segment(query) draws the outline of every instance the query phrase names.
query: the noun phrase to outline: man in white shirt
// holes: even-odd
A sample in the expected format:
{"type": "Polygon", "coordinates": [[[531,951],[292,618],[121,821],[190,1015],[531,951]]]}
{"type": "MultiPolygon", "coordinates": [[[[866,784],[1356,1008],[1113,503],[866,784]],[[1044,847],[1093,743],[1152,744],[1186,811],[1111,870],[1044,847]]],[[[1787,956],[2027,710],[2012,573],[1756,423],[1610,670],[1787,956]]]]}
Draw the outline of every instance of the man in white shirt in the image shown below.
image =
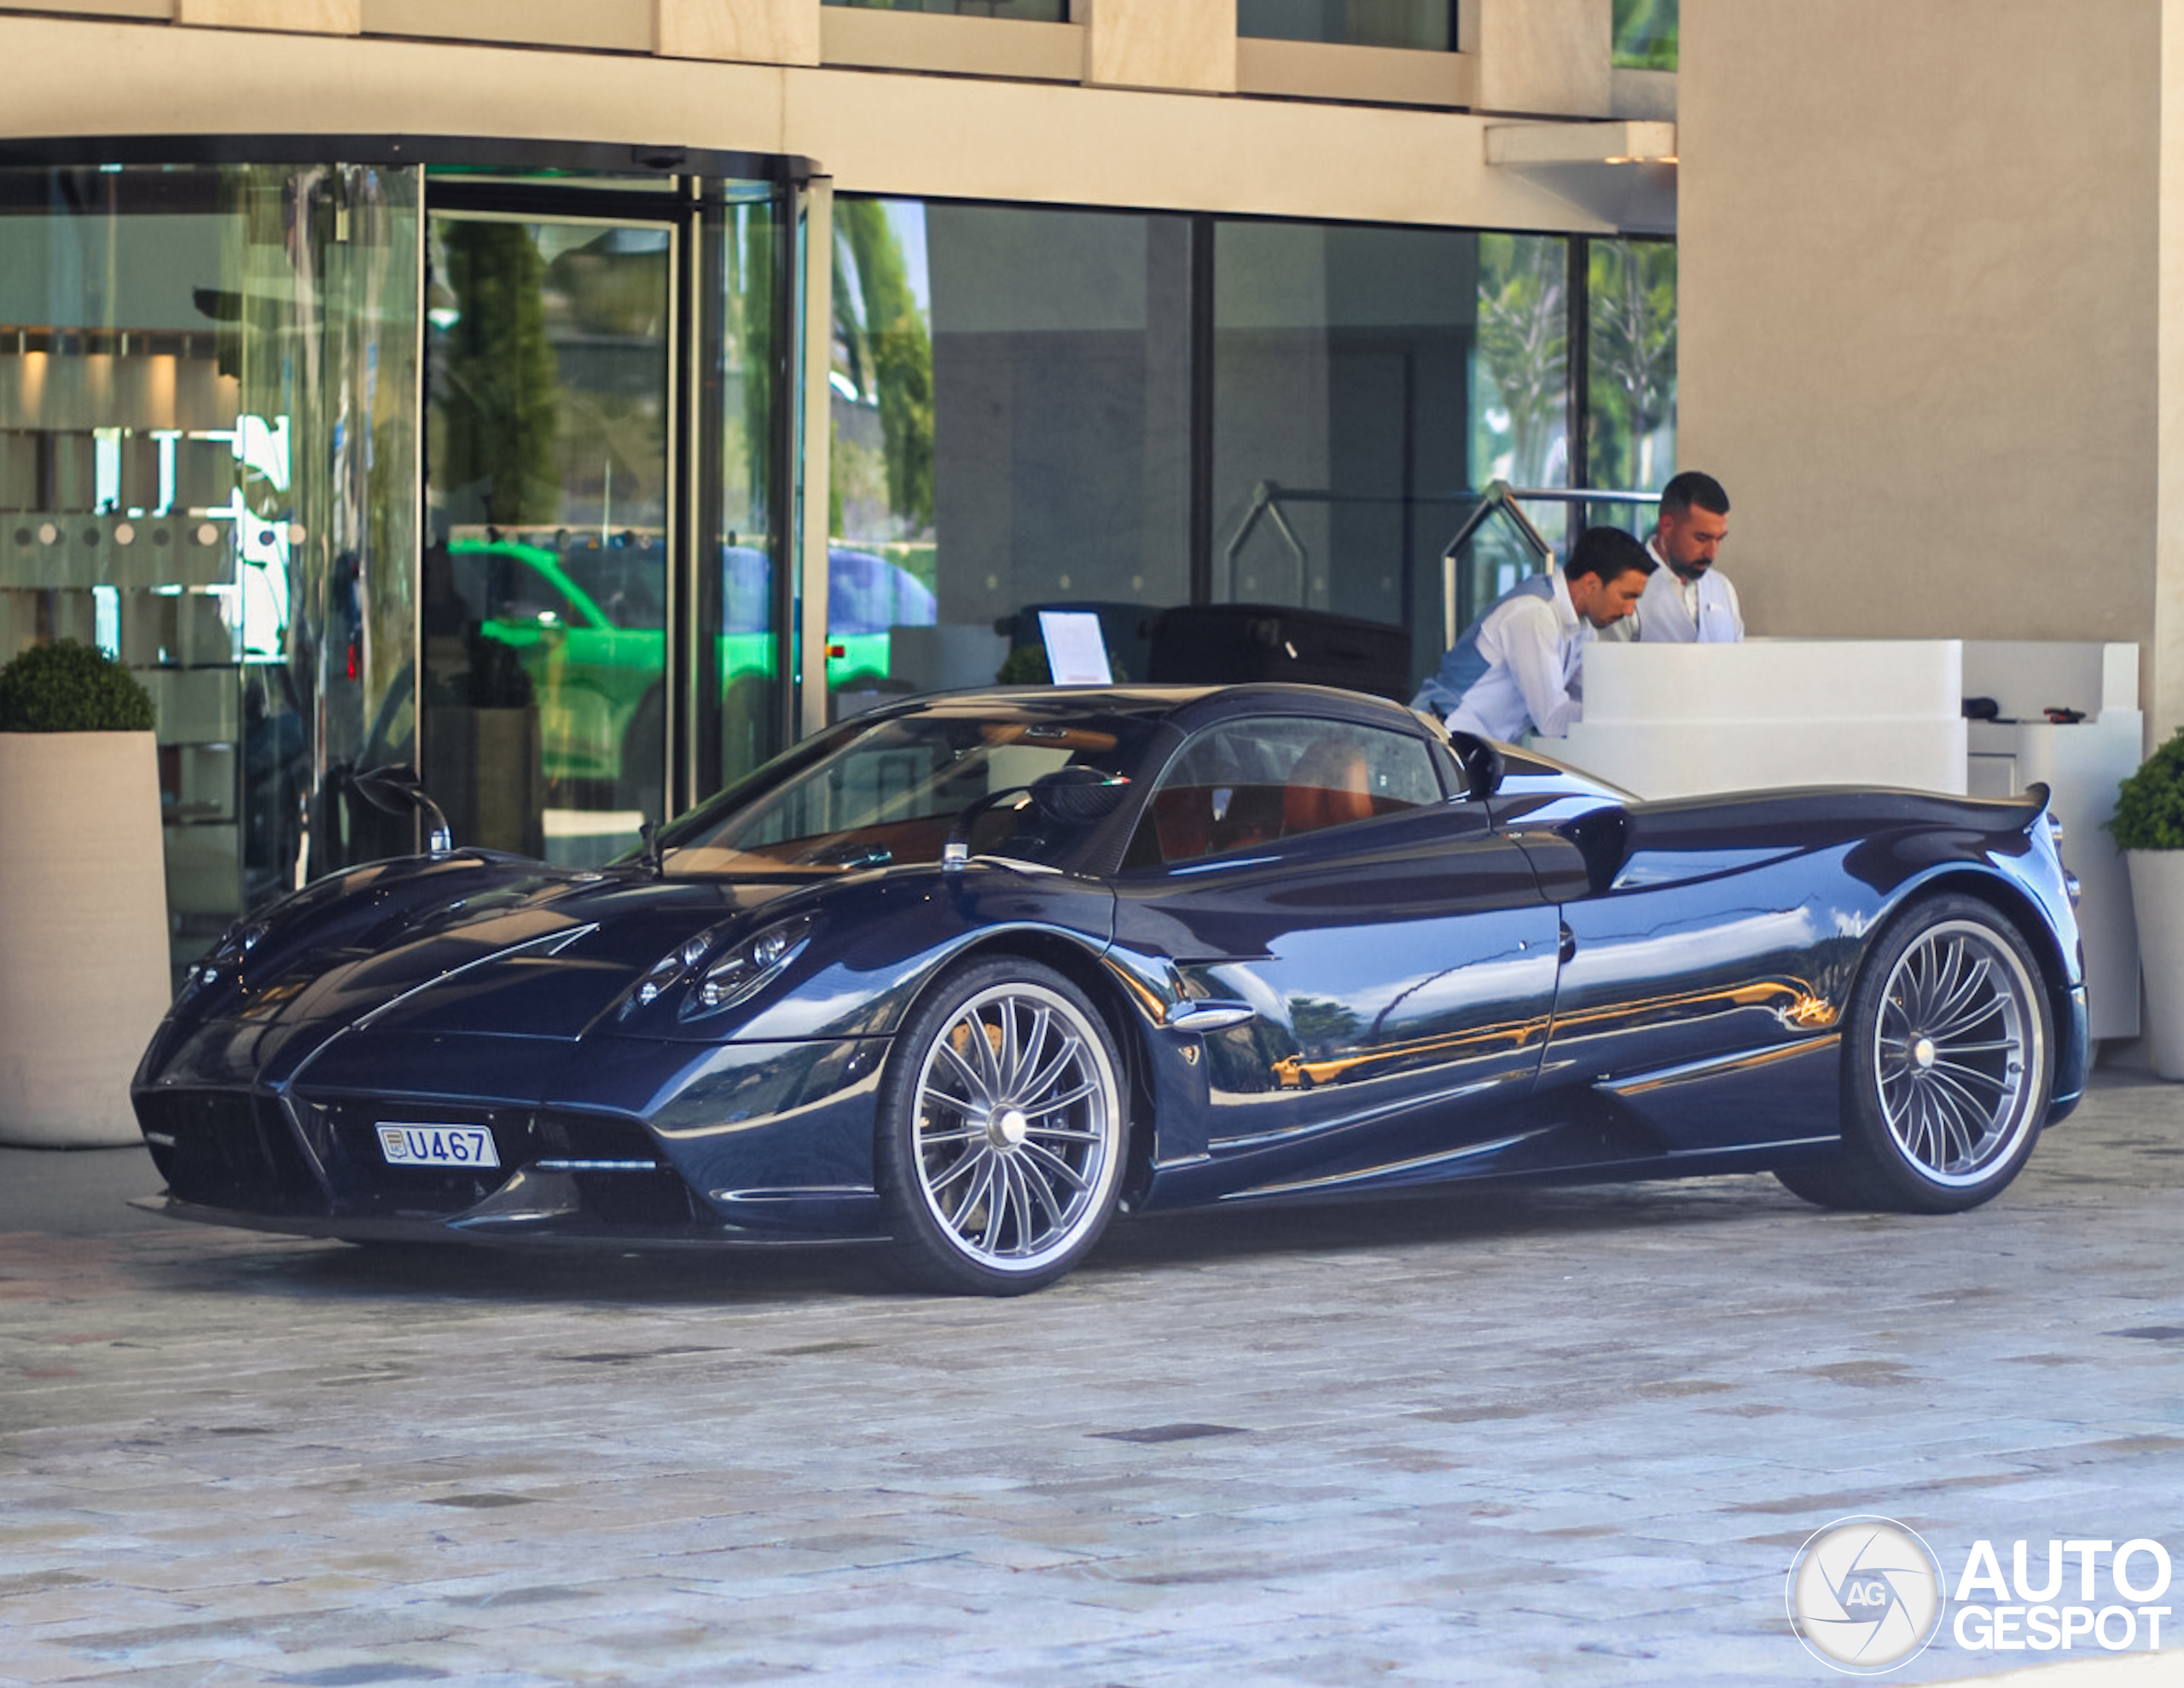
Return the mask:
{"type": "Polygon", "coordinates": [[[1580,665],[1583,645],[1632,612],[1657,565],[1635,537],[1617,529],[1597,526],[1582,535],[1565,568],[1527,579],[1490,606],[1466,629],[1412,702],[1412,707],[1441,715],[1451,729],[1513,743],[1528,732],[1564,737],[1581,713],[1580,665]]]}
{"type": "Polygon", "coordinates": [[[1707,474],[1691,470],[1675,476],[1662,491],[1655,533],[1648,538],[1647,549],[1662,567],[1651,577],[1635,612],[1629,637],[1641,642],[1736,642],[1745,636],[1738,597],[1731,583],[1714,569],[1718,551],[1728,531],[1729,498],[1720,483],[1707,474]]]}

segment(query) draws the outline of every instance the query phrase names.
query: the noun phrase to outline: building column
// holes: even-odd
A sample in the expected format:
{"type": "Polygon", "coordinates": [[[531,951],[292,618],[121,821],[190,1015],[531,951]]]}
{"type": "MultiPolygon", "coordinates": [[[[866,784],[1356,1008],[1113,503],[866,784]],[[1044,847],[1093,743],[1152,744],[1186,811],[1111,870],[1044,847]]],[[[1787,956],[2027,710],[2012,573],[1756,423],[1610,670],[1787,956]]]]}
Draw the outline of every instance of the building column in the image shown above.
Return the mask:
{"type": "Polygon", "coordinates": [[[274,32],[357,35],[362,32],[362,0],[177,0],[175,21],[180,25],[274,32]]]}
{"type": "Polygon", "coordinates": [[[1576,117],[1606,117],[1612,107],[1612,0],[1463,0],[1459,20],[1459,48],[1478,58],[1478,108],[1493,113],[1576,117]]]}
{"type": "Polygon", "coordinates": [[[2158,215],[2158,303],[2156,324],[2158,383],[2152,623],[2145,637],[2146,670],[2140,679],[2149,750],[2184,726],[2184,0],[2162,0],[2158,215]]]}
{"type": "Polygon", "coordinates": [[[1085,26],[1085,84],[1091,84],[1212,93],[1233,93],[1235,89],[1235,0],[1079,0],[1072,13],[1085,26]]]}
{"type": "Polygon", "coordinates": [[[655,49],[662,56],[814,67],[821,62],[821,0],[654,0],[655,49]]]}

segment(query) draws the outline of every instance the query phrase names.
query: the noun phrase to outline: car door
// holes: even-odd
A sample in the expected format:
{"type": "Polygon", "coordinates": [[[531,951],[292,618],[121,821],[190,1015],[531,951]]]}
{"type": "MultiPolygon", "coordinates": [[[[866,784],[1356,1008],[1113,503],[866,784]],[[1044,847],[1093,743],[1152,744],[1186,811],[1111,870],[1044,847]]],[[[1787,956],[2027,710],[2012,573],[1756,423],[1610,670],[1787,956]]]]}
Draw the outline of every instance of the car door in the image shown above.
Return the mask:
{"type": "Polygon", "coordinates": [[[1504,1107],[1530,1089],[1543,1047],[1555,987],[1558,921],[1523,853],[1495,832],[1482,805],[1446,798],[1425,740],[1397,731],[1329,719],[1244,716],[1206,728],[1179,750],[1152,794],[1118,887],[1117,941],[1122,948],[1167,959],[1187,995],[1251,1017],[1199,1038],[1205,1084],[1203,1145],[1183,1141],[1183,1122],[1163,1118],[1162,1152],[1258,1157],[1267,1180],[1334,1180],[1384,1174],[1391,1165],[1443,1158],[1507,1127],[1504,1107]]]}
{"type": "Polygon", "coordinates": [[[1685,1154],[1825,1139],[1837,1131],[1839,1020],[1860,948],[1864,915],[1835,894],[1844,878],[1830,861],[1798,849],[1795,839],[1718,826],[1709,810],[1691,804],[1633,816],[1613,806],[1559,827],[1511,817],[1508,832],[1531,856],[1549,893],[1560,896],[1565,960],[1541,1082],[1542,1096],[1589,1097],[1639,1119],[1659,1147],[1685,1154]]]}

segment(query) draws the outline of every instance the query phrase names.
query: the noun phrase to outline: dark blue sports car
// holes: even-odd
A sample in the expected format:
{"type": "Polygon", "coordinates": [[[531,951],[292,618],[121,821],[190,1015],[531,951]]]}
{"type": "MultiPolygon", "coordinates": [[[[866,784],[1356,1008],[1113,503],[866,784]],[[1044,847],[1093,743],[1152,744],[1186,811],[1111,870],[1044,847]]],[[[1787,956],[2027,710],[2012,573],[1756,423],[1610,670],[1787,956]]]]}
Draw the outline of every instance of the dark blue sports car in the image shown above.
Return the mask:
{"type": "Polygon", "coordinates": [[[1889,790],[1809,789],[1642,803],[1580,774],[1364,696],[1290,685],[944,694],[859,716],[803,744],[606,871],[566,871],[481,850],[440,850],[328,877],[235,931],[190,977],[136,1076],[135,1104],[175,1216],[344,1238],[724,1244],[833,1240],[886,1243],[905,1279],[942,1290],[1009,1294],[1047,1285],[1084,1257],[1116,1211],[1345,1194],[1458,1180],[1605,1180],[1765,1169],[1821,1204],[1945,1212],[1989,1200],[2080,1094],[2088,1052],[2072,891],[2041,795],[1996,802],[1889,790]]]}

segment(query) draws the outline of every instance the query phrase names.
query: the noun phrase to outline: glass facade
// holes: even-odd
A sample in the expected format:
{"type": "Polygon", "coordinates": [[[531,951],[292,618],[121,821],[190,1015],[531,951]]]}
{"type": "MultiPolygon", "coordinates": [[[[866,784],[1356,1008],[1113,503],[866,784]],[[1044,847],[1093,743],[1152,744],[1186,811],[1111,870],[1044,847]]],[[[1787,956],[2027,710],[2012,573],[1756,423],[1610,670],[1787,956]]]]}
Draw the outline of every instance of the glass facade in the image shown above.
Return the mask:
{"type": "Polygon", "coordinates": [[[1673,473],[1676,460],[1677,325],[1677,249],[1671,241],[1593,239],[1587,241],[1589,281],[1588,483],[1593,488],[1655,490],[1673,473]]]}
{"type": "MultiPolygon", "coordinates": [[[[1675,467],[1676,248],[1667,242],[844,196],[832,201],[826,564],[792,567],[788,513],[798,491],[799,194],[787,183],[734,177],[269,163],[0,169],[0,654],[72,636],[104,647],[141,676],[155,696],[175,960],[194,958],[232,919],[319,872],[415,847],[415,821],[363,803],[351,774],[392,762],[415,764],[462,842],[587,864],[628,849],[642,821],[699,801],[817,727],[795,703],[822,663],[831,719],[911,692],[1049,678],[1043,611],[1094,616],[1115,679],[1153,679],[1153,624],[1169,607],[1270,603],[1403,629],[1415,678],[1438,659],[1445,629],[1535,562],[1484,542],[1451,574],[1442,554],[1484,486],[1655,488],[1675,467]],[[803,605],[824,599],[823,643],[795,648],[803,605]]],[[[1559,546],[1570,507],[1536,500],[1526,511],[1559,546]]]]}
{"type": "Polygon", "coordinates": [[[1480,320],[1480,237],[1470,232],[1223,220],[1215,226],[1212,331],[1214,599],[1298,606],[1414,629],[1420,664],[1439,658],[1438,560],[1467,486],[1473,430],[1469,376],[1480,320]]]}
{"type": "Polygon", "coordinates": [[[779,735],[777,533],[774,532],[775,206],[764,185],[726,183],[694,217],[687,200],[604,212],[584,194],[526,183],[537,213],[432,202],[427,230],[427,543],[422,560],[422,774],[459,838],[586,866],[617,855],[670,809],[669,718],[680,686],[698,797],[741,774],[772,752],[779,735]],[[686,335],[677,312],[687,270],[700,302],[694,329],[706,378],[688,407],[678,379],[686,335]],[[688,488],[675,469],[685,434],[705,469],[688,488]]]}
{"type": "Polygon", "coordinates": [[[0,656],[61,637],[97,644],[135,671],[155,698],[170,914],[177,961],[193,956],[238,914],[312,873],[379,850],[345,801],[341,779],[407,682],[414,618],[418,182],[415,171],[332,165],[0,170],[0,656]]]}
{"type": "Polygon", "coordinates": [[[1618,67],[1674,71],[1677,68],[1679,41],[1679,0],[1614,0],[1612,63],[1618,67]]]}
{"type": "MultiPolygon", "coordinates": [[[[1049,677],[1039,612],[1066,608],[1097,615],[1114,676],[1150,678],[1152,622],[1169,606],[1227,601],[1320,610],[1406,629],[1417,675],[1438,660],[1444,629],[1537,565],[1498,526],[1454,577],[1441,565],[1449,539],[1490,482],[1552,490],[1585,484],[1573,451],[1576,395],[1594,422],[1593,485],[1651,488],[1673,459],[1674,250],[1664,242],[844,198],[835,206],[829,662],[836,716],[903,693],[1049,677]]],[[[1536,499],[1527,512],[1551,544],[1566,545],[1577,513],[1567,502],[1536,499]]]]}
{"type": "Polygon", "coordinates": [[[423,559],[423,776],[462,839],[541,856],[572,856],[583,852],[568,841],[603,835],[617,848],[663,802],[670,434],[671,289],[675,276],[675,225],[631,221],[526,221],[440,213],[429,219],[427,497],[430,540],[423,559]]]}
{"type": "Polygon", "coordinates": [[[1146,678],[1145,620],[1153,609],[1190,599],[1191,227],[1186,218],[842,198],[836,202],[830,679],[846,708],[893,693],[1048,677],[1036,619],[1039,608],[1066,606],[1100,614],[1118,676],[1146,678]]]}
{"type": "Polygon", "coordinates": [[[712,792],[776,751],[785,734],[781,500],[782,190],[768,182],[314,164],[0,169],[0,658],[59,638],[96,643],[136,672],[154,696],[174,960],[189,960],[240,914],[326,870],[416,847],[415,819],[372,808],[350,776],[390,762],[416,764],[463,842],[507,846],[571,862],[603,859],[634,842],[639,820],[712,792]]]}
{"type": "Polygon", "coordinates": [[[1237,0],[1237,32],[1241,36],[1448,52],[1456,49],[1455,0],[1237,0]]]}

